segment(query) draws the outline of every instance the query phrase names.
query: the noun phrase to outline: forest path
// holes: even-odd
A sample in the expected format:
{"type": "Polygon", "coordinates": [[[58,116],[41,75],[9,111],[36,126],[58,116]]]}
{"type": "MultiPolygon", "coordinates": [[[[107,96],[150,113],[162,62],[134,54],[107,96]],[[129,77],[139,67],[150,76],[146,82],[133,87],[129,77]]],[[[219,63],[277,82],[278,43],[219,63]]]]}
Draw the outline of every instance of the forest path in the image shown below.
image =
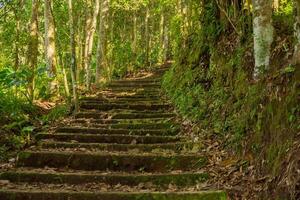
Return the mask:
{"type": "Polygon", "coordinates": [[[208,174],[200,169],[206,165],[207,158],[201,153],[191,153],[194,148],[193,142],[189,138],[180,136],[180,124],[176,123],[175,116],[172,106],[162,94],[160,81],[166,69],[157,69],[151,74],[142,78],[121,80],[113,82],[97,95],[81,98],[80,111],[74,118],[67,119],[65,125],[56,129],[54,133],[41,133],[37,135],[38,145],[19,154],[16,167],[0,174],[0,200],[7,200],[94,200],[130,200],[134,199],[157,200],[223,200],[227,198],[223,191],[203,191],[198,184],[208,179],[208,174]]]}

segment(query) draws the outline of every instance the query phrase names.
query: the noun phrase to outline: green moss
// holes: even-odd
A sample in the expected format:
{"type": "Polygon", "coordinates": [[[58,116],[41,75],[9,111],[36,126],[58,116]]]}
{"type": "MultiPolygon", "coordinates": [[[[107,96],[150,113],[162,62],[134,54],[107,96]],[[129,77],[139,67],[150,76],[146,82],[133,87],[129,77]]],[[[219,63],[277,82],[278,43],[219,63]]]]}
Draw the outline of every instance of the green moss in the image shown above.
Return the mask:
{"type": "Polygon", "coordinates": [[[31,157],[31,153],[29,152],[20,152],[18,155],[18,159],[21,160],[25,160],[31,157]]]}

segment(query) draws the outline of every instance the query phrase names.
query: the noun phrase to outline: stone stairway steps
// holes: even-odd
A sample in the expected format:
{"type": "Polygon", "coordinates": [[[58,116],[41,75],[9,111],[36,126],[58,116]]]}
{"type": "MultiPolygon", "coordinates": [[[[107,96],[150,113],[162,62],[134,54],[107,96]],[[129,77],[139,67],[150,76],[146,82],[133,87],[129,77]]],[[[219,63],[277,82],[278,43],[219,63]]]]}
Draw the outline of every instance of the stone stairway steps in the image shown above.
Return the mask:
{"type": "Polygon", "coordinates": [[[125,124],[123,123],[131,124],[150,123],[170,123],[174,120],[171,119],[161,118],[154,118],[150,119],[75,119],[70,121],[69,124],[107,124],[111,124],[109,125],[116,124],[125,124]]]}
{"type": "Polygon", "coordinates": [[[91,128],[118,129],[141,129],[145,130],[150,129],[160,129],[158,130],[165,129],[169,129],[165,131],[167,131],[171,129],[173,130],[177,130],[179,129],[179,125],[176,125],[172,123],[158,123],[160,122],[155,123],[151,122],[152,123],[143,122],[145,123],[101,123],[81,122],[76,122],[78,123],[73,122],[70,124],[74,127],[91,128]]]}
{"type": "Polygon", "coordinates": [[[0,180],[6,180],[0,184],[0,200],[197,200],[226,200],[225,192],[203,187],[210,176],[203,170],[208,160],[200,142],[194,143],[191,138],[182,136],[181,126],[176,121],[176,115],[173,111],[171,105],[163,95],[160,84],[162,75],[168,68],[153,71],[151,76],[144,78],[113,81],[106,88],[95,95],[81,98],[80,111],[75,116],[63,121],[61,126],[50,132],[39,133],[35,137],[37,144],[18,154],[15,168],[0,172],[0,180]]]}
{"type": "Polygon", "coordinates": [[[120,151],[127,152],[131,151],[144,152],[153,152],[161,150],[162,151],[171,151],[175,153],[177,153],[190,150],[199,149],[199,145],[195,145],[191,142],[175,142],[156,144],[123,144],[101,143],[79,143],[52,141],[43,141],[38,144],[42,147],[40,148],[51,149],[49,148],[57,149],[61,149],[72,148],[92,150],[103,151],[120,151]]]}
{"type": "Polygon", "coordinates": [[[158,200],[162,199],[163,200],[206,200],[226,200],[226,194],[221,191],[212,191],[190,192],[127,192],[97,192],[79,191],[75,192],[71,190],[42,190],[40,186],[35,188],[31,186],[23,188],[21,190],[14,189],[0,190],[0,199],[15,200],[56,200],[54,199],[63,200],[125,200],[158,200]]]}
{"type": "Polygon", "coordinates": [[[85,170],[89,171],[96,170],[122,171],[127,172],[137,171],[142,172],[165,172],[177,170],[181,170],[184,171],[201,169],[206,163],[206,158],[200,155],[180,155],[176,154],[172,155],[142,154],[127,154],[99,153],[91,153],[71,152],[29,151],[24,151],[19,154],[17,166],[24,167],[30,167],[41,168],[45,166],[52,168],[66,168],[78,170],[85,170]]]}
{"type": "Polygon", "coordinates": [[[171,108],[171,105],[169,104],[160,104],[162,103],[156,104],[122,104],[104,103],[85,102],[81,102],[80,107],[83,109],[89,109],[105,111],[116,109],[121,109],[140,110],[167,110],[171,108]]]}
{"type": "Polygon", "coordinates": [[[111,83],[106,87],[111,88],[120,88],[124,87],[129,88],[161,88],[161,84],[160,83],[150,82],[147,83],[143,82],[131,82],[127,81],[129,82],[122,82],[124,83],[120,82],[122,83],[114,82],[111,83]]]}
{"type": "Polygon", "coordinates": [[[76,118],[84,118],[103,119],[143,119],[162,118],[168,118],[166,119],[172,118],[176,116],[175,114],[170,112],[170,113],[155,112],[141,113],[114,113],[88,112],[80,112],[75,115],[76,118]]]}
{"type": "Polygon", "coordinates": [[[132,93],[120,93],[122,94],[114,93],[108,93],[102,92],[102,93],[96,96],[83,97],[81,100],[96,100],[94,99],[103,100],[140,100],[155,100],[157,101],[162,100],[166,100],[160,95],[140,94],[132,93]]]}
{"type": "Polygon", "coordinates": [[[100,172],[89,172],[77,171],[75,170],[71,171],[65,170],[64,172],[58,171],[54,169],[50,170],[40,169],[20,169],[20,170],[4,172],[5,173],[0,174],[0,178],[3,179],[8,180],[13,183],[20,183],[29,182],[33,183],[56,184],[72,184],[95,183],[103,183],[109,185],[117,185],[119,184],[129,186],[137,186],[141,184],[147,184],[151,183],[162,188],[167,188],[171,184],[178,185],[181,187],[191,186],[204,181],[209,178],[208,174],[201,172],[183,172],[161,173],[133,173],[98,171],[100,172]]]}
{"type": "Polygon", "coordinates": [[[139,128],[139,129],[136,128],[132,129],[122,128],[118,129],[112,128],[93,128],[89,127],[89,128],[80,127],[76,127],[72,126],[73,127],[66,127],[58,128],[56,132],[59,133],[77,133],[96,134],[115,135],[119,134],[128,135],[136,135],[155,136],[164,136],[177,135],[179,132],[179,130],[174,128],[175,129],[169,129],[163,128],[165,129],[143,129],[139,128]]]}
{"type": "Polygon", "coordinates": [[[116,135],[94,134],[84,134],[86,133],[81,134],[77,133],[78,134],[67,133],[53,134],[41,133],[36,136],[37,141],[38,140],[43,140],[47,139],[48,140],[50,139],[58,141],[69,141],[69,142],[73,141],[81,143],[105,143],[126,144],[157,144],[175,142],[180,142],[185,141],[188,139],[184,137],[164,136],[147,136],[125,135],[116,135]]]}

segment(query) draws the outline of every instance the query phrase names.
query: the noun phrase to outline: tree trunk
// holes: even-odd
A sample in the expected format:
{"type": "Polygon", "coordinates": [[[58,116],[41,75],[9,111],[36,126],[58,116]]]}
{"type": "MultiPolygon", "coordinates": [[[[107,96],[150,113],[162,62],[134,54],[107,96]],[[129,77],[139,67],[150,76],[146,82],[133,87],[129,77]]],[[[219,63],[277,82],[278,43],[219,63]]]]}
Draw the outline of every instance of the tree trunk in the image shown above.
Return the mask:
{"type": "Polygon", "coordinates": [[[32,0],[31,17],[29,28],[30,33],[29,38],[28,48],[27,55],[27,63],[31,71],[31,73],[28,79],[28,91],[29,99],[32,103],[34,100],[35,80],[35,73],[37,65],[38,49],[38,10],[39,4],[38,0],[32,0]]]}
{"type": "Polygon", "coordinates": [[[300,0],[294,0],[295,14],[294,32],[295,38],[295,45],[294,50],[293,63],[296,65],[300,65],[300,0]]]}
{"type": "Polygon", "coordinates": [[[103,75],[102,80],[105,81],[105,78],[102,73],[104,70],[108,70],[107,67],[107,35],[108,25],[107,21],[109,10],[109,0],[102,0],[101,6],[100,19],[98,34],[99,34],[98,41],[97,50],[97,54],[96,73],[96,79],[95,81],[96,85],[99,85],[101,81],[100,78],[101,73],[103,75]]]}
{"type": "Polygon", "coordinates": [[[44,12],[45,22],[45,46],[46,64],[48,71],[48,75],[51,80],[49,84],[49,89],[50,95],[54,93],[57,88],[55,77],[56,77],[56,69],[57,65],[56,56],[55,33],[55,28],[54,21],[52,13],[52,0],[45,0],[44,4],[45,4],[44,12]]]}
{"type": "Polygon", "coordinates": [[[137,52],[137,36],[138,32],[137,27],[137,11],[134,11],[133,20],[133,40],[132,45],[133,58],[132,60],[134,66],[136,64],[137,52]]]}
{"type": "Polygon", "coordinates": [[[88,21],[90,21],[91,22],[87,23],[86,32],[87,36],[86,37],[84,55],[84,67],[86,70],[86,86],[87,90],[90,90],[91,82],[91,62],[94,39],[94,34],[96,30],[97,22],[97,18],[99,14],[100,6],[100,2],[99,0],[95,0],[95,8],[93,14],[94,15],[89,15],[92,17],[88,17],[88,21]]]}
{"type": "Polygon", "coordinates": [[[277,12],[279,9],[280,4],[280,0],[274,0],[273,5],[274,12],[275,10],[277,12]]]}
{"type": "Polygon", "coordinates": [[[65,65],[63,59],[63,54],[61,51],[58,58],[59,62],[59,64],[62,70],[63,78],[64,86],[65,94],[68,100],[69,100],[70,96],[70,92],[68,82],[67,73],[65,67],[65,65]]]}
{"type": "Polygon", "coordinates": [[[165,21],[164,29],[164,33],[163,48],[163,63],[166,63],[168,61],[169,47],[169,31],[167,23],[165,21]]]}
{"type": "Polygon", "coordinates": [[[69,14],[69,19],[70,33],[70,37],[71,55],[71,73],[72,83],[73,95],[73,99],[75,107],[75,113],[78,112],[79,108],[78,98],[77,89],[76,69],[76,54],[75,37],[74,18],[73,13],[73,9],[72,0],[68,0],[69,14]]]}
{"type": "Polygon", "coordinates": [[[259,79],[259,78],[263,73],[265,71],[269,69],[270,61],[270,55],[271,45],[273,41],[273,36],[272,13],[272,0],[254,0],[253,2],[254,14],[253,24],[254,40],[254,49],[255,63],[255,67],[253,76],[255,80],[259,79]]]}
{"type": "Polygon", "coordinates": [[[145,24],[145,41],[146,45],[145,50],[146,51],[145,54],[146,54],[145,63],[148,67],[149,63],[150,45],[149,24],[149,20],[150,16],[149,5],[147,5],[146,9],[145,24]]]}
{"type": "Polygon", "coordinates": [[[163,64],[164,63],[167,61],[168,47],[169,40],[168,29],[167,18],[166,13],[164,10],[161,16],[160,34],[161,36],[161,51],[160,60],[163,64]]]}
{"type": "Polygon", "coordinates": [[[19,69],[20,63],[20,41],[21,25],[21,21],[20,16],[21,12],[20,12],[23,8],[24,3],[23,0],[18,0],[17,3],[16,7],[14,9],[14,14],[16,23],[15,44],[15,53],[14,68],[15,72],[19,69]]]}

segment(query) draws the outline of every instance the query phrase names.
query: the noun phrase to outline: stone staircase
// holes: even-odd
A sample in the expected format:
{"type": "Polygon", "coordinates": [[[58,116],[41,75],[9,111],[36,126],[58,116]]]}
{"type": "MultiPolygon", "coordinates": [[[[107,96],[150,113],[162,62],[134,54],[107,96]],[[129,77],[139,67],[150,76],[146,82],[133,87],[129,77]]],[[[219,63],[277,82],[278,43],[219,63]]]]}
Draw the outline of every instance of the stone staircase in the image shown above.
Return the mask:
{"type": "Polygon", "coordinates": [[[36,136],[38,145],[20,153],[15,168],[0,173],[0,200],[7,200],[152,200],[226,200],[226,194],[222,191],[213,190],[209,191],[202,189],[200,184],[210,177],[200,169],[206,164],[207,159],[204,155],[195,150],[196,145],[188,138],[180,135],[180,125],[176,123],[171,104],[161,95],[160,81],[165,69],[157,69],[151,76],[144,78],[114,81],[96,96],[81,98],[81,110],[74,118],[68,119],[63,127],[58,127],[54,133],[41,133],[36,136]]]}

